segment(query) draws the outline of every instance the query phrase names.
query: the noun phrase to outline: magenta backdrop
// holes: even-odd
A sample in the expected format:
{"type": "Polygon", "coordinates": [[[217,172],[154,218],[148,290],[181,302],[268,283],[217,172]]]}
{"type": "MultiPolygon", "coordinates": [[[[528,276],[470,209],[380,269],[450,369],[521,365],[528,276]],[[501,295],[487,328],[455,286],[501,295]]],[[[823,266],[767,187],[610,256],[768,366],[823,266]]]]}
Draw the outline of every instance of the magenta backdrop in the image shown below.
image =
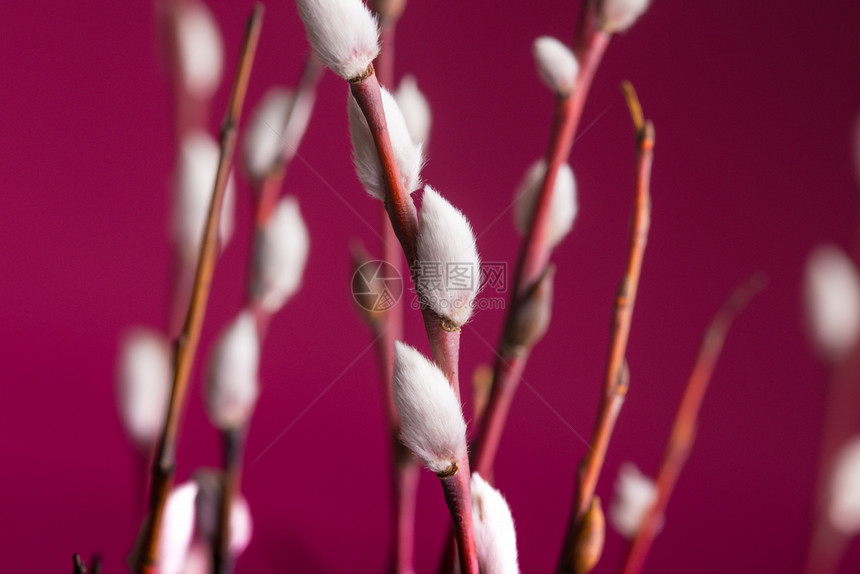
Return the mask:
{"type": "MultiPolygon", "coordinates": [[[[653,223],[629,349],[632,384],[597,491],[607,500],[620,462],[631,459],[653,475],[703,330],[728,291],[757,268],[768,272],[771,286],[735,324],[704,406],[698,440],[648,564],[650,572],[798,572],[807,537],[826,372],[810,352],[802,325],[800,284],[805,255],[820,240],[852,244],[857,194],[850,152],[852,122],[858,110],[857,2],[655,2],[653,8],[630,32],[613,40],[586,107],[572,162],[578,178],[581,211],[573,232],[558,250],[555,317],[549,334],[534,352],[510,418],[497,464],[497,480],[517,519],[523,571],[551,572],[567,518],[574,471],[593,423],[606,350],[611,302],[624,265],[633,178],[632,130],[617,84],[632,79],[658,132],[653,182],[653,223]]],[[[6,2],[0,19],[3,192],[0,213],[5,247],[0,252],[0,315],[5,413],[0,419],[0,508],[4,570],[68,572],[72,552],[103,552],[107,572],[119,572],[140,516],[139,473],[115,412],[114,367],[118,336],[131,324],[164,327],[168,294],[167,188],[173,157],[169,88],[158,61],[152,4],[94,0],[84,9],[76,2],[6,2]]],[[[244,572],[383,572],[389,546],[388,455],[377,367],[366,330],[349,297],[348,239],[360,236],[377,254],[378,205],[363,194],[351,168],[343,81],[326,75],[309,131],[285,184],[298,195],[313,239],[303,289],[273,322],[261,365],[265,389],[249,438],[244,485],[255,518],[255,538],[239,565],[244,572]]],[[[486,261],[512,261],[518,244],[507,208],[525,168],[545,151],[553,102],[535,74],[529,48],[537,35],[572,36],[577,14],[576,4],[559,0],[538,3],[411,0],[397,32],[396,76],[413,72],[432,104],[435,120],[425,178],[465,212],[480,233],[479,248],[486,261]]],[[[268,4],[261,43],[250,83],[249,112],[269,85],[295,83],[307,47],[293,1],[268,4]]],[[[249,242],[250,195],[246,181],[240,181],[236,237],[219,261],[201,349],[203,355],[241,303],[249,242]]],[[[180,447],[179,479],[219,460],[216,434],[207,426],[196,373],[180,447]]],[[[434,572],[448,520],[436,481],[425,472],[421,484],[417,549],[419,573],[434,572]]],[[[502,319],[499,312],[481,312],[462,334],[462,372],[489,361],[502,319]]],[[[250,2],[221,2],[212,6],[226,38],[227,70],[232,72],[250,2]]],[[[615,571],[624,542],[610,531],[600,572],[615,571]]],[[[407,341],[428,349],[418,314],[407,311],[407,341]]],[[[228,94],[227,82],[214,99],[211,127],[217,128],[228,94]]],[[[845,573],[860,568],[856,546],[846,559],[845,573]]]]}

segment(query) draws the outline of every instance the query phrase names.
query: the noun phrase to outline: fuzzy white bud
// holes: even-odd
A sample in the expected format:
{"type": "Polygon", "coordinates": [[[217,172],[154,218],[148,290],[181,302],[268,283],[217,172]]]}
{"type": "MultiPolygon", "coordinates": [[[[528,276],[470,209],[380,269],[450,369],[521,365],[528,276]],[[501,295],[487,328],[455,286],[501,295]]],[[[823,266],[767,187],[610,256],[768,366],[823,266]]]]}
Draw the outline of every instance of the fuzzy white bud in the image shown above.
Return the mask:
{"type": "Polygon", "coordinates": [[[277,87],[269,89],[263,97],[251,120],[244,143],[245,165],[250,175],[257,180],[264,178],[272,167],[279,161],[287,149],[293,154],[305,132],[310,119],[314,99],[313,95],[298,97],[289,89],[277,87]]]}
{"type": "Polygon", "coordinates": [[[471,480],[472,512],[474,533],[479,566],[481,574],[519,574],[515,526],[509,506],[500,492],[491,486],[477,473],[472,473],[471,480]]]}
{"type": "Polygon", "coordinates": [[[830,497],[828,509],[829,520],[834,529],[847,536],[852,536],[860,532],[860,436],[855,436],[839,450],[836,456],[830,483],[830,497]]]}
{"type": "MultiPolygon", "coordinates": [[[[568,163],[563,163],[558,170],[550,204],[547,239],[550,247],[554,247],[563,240],[571,230],[578,211],[576,192],[576,184],[573,172],[568,163]]],[[[516,202],[514,212],[515,226],[520,233],[525,234],[531,222],[534,210],[546,171],[546,164],[544,160],[539,160],[532,165],[521,183],[516,195],[516,202]]]]}
{"type": "Polygon", "coordinates": [[[622,535],[631,539],[635,537],[647,513],[656,500],[657,496],[656,484],[649,478],[640,472],[634,464],[628,462],[621,465],[615,487],[615,495],[609,510],[609,520],[613,527],[622,535]]]}
{"type": "Polygon", "coordinates": [[[223,42],[215,18],[203,2],[196,0],[180,4],[177,22],[177,46],[182,77],[186,88],[191,94],[199,98],[210,98],[220,85],[223,69],[223,42]]]}
{"type": "Polygon", "coordinates": [[[577,60],[571,50],[557,39],[548,36],[544,36],[536,39],[533,45],[533,54],[537,67],[539,75],[544,83],[552,90],[560,95],[569,95],[573,90],[579,68],[577,60]]]}
{"type": "Polygon", "coordinates": [[[428,102],[425,96],[418,88],[416,79],[411,75],[407,75],[402,78],[394,96],[405,120],[406,125],[414,143],[425,145],[428,139],[432,122],[432,113],[428,102]]]}
{"type": "Polygon", "coordinates": [[[438,474],[448,471],[452,465],[466,457],[466,426],[459,401],[444,374],[437,366],[415,349],[398,341],[395,345],[395,357],[392,382],[395,403],[401,419],[401,440],[425,465],[428,469],[438,474]]]}
{"type": "Polygon", "coordinates": [[[253,524],[249,506],[244,496],[240,495],[235,497],[232,503],[230,519],[230,528],[229,551],[230,555],[235,558],[242,554],[250,543],[253,532],[253,524]]]}
{"type": "MultiPolygon", "coordinates": [[[[399,173],[406,191],[410,194],[421,186],[420,174],[424,161],[421,144],[413,142],[405,119],[394,97],[386,89],[381,88],[382,103],[389,135],[399,173]]],[[[370,195],[383,201],[386,194],[386,183],[382,164],[365,117],[355,100],[350,93],[348,104],[348,109],[350,136],[353,146],[353,157],[357,175],[365,189],[370,195]]]]}
{"type": "Polygon", "coordinates": [[[253,313],[244,310],[227,328],[220,337],[208,369],[207,408],[210,419],[217,428],[224,430],[241,428],[251,416],[259,393],[258,373],[260,353],[260,345],[253,313]]]}
{"type": "Polygon", "coordinates": [[[374,17],[361,0],[296,0],[298,11],[305,26],[309,42],[322,62],[336,74],[346,80],[352,80],[362,77],[379,52],[377,23],[374,17]]]}
{"type": "MultiPolygon", "coordinates": [[[[220,147],[209,134],[201,130],[196,130],[185,135],[181,145],[172,218],[172,227],[173,239],[180,254],[186,263],[196,262],[198,258],[210,205],[212,199],[220,155],[220,147]]],[[[219,224],[219,237],[222,248],[226,245],[232,235],[234,224],[234,214],[235,192],[233,178],[231,173],[225,191],[219,224]]]]}
{"type": "Polygon", "coordinates": [[[845,253],[834,245],[820,245],[812,252],[807,261],[805,279],[805,296],[807,320],[812,338],[822,356],[828,360],[835,361],[845,357],[856,346],[860,332],[860,277],[855,266],[845,253]]]}
{"type": "Polygon", "coordinates": [[[261,234],[259,251],[255,260],[258,295],[261,307],[271,313],[277,312],[283,305],[300,287],[308,256],[310,239],[308,231],[300,211],[298,201],[294,196],[285,196],[279,202],[261,234]]]}
{"type": "Polygon", "coordinates": [[[121,342],[117,372],[118,394],[121,419],[127,432],[134,442],[143,447],[153,445],[159,437],[166,413],[171,383],[172,368],[170,360],[170,350],[167,342],[162,335],[148,329],[137,328],[127,333],[121,342]]]}
{"type": "Polygon", "coordinates": [[[464,215],[429,186],[425,186],[416,243],[418,273],[438,271],[440,275],[432,280],[417,280],[416,285],[421,303],[456,327],[463,326],[470,318],[474,299],[480,285],[480,260],[472,227],[464,215]]]}
{"type": "Polygon", "coordinates": [[[165,505],[160,540],[159,574],[180,574],[184,572],[195,529],[196,511],[196,502],[198,491],[198,484],[192,480],[172,488],[165,505]]]}
{"type": "Polygon", "coordinates": [[[601,4],[602,8],[601,20],[603,29],[607,32],[612,33],[617,33],[625,31],[634,24],[639,17],[647,10],[650,0],[603,0],[601,4]]]}

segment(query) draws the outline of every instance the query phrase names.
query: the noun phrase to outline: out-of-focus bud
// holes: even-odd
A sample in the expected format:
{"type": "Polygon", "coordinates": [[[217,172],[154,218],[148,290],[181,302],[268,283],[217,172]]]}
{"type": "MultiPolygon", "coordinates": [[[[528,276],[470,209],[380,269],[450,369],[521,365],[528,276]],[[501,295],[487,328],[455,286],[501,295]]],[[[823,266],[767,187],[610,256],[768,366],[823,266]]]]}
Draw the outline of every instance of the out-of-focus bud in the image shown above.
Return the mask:
{"type": "Polygon", "coordinates": [[[522,354],[532,348],[545,334],[548,328],[552,315],[553,281],[555,273],[555,265],[549,264],[535,284],[524,294],[515,313],[508,324],[504,336],[504,343],[505,351],[512,354],[522,354]]]}
{"type": "Polygon", "coordinates": [[[650,0],[600,0],[598,3],[600,7],[601,28],[608,33],[615,33],[624,32],[633,25],[636,21],[648,8],[650,0]]]}
{"type": "Polygon", "coordinates": [[[206,393],[206,405],[210,419],[217,428],[224,431],[239,429],[246,425],[253,412],[259,392],[258,372],[260,352],[260,344],[253,313],[244,310],[228,327],[220,337],[210,362],[206,393]]]}
{"type": "Polygon", "coordinates": [[[136,328],[125,335],[121,343],[117,371],[118,399],[121,419],[126,431],[136,444],[142,448],[148,448],[156,442],[164,422],[171,385],[172,368],[170,362],[170,350],[167,342],[161,334],[148,329],[136,328]]]}
{"type": "Polygon", "coordinates": [[[609,510],[609,518],[612,525],[620,534],[631,539],[635,537],[645,516],[657,498],[657,489],[655,483],[649,478],[640,472],[634,464],[628,462],[621,466],[615,486],[615,496],[609,510]]]}
{"type": "Polygon", "coordinates": [[[828,509],[829,520],[834,529],[847,536],[853,536],[860,533],[860,436],[855,436],[840,450],[836,457],[830,484],[830,499],[828,509]]]}
{"type": "Polygon", "coordinates": [[[836,246],[824,244],[817,247],[808,258],[806,268],[805,287],[806,315],[811,337],[821,356],[827,360],[835,362],[845,358],[856,345],[860,334],[860,277],[855,266],[845,253],[836,246]]]}
{"type": "Polygon", "coordinates": [[[188,91],[198,98],[210,98],[217,89],[220,83],[223,69],[223,43],[217,23],[207,6],[201,1],[182,2],[177,19],[177,45],[181,67],[182,78],[188,91]]]}
{"type": "MultiPolygon", "coordinates": [[[[177,251],[186,265],[196,265],[199,255],[214,189],[220,157],[220,146],[207,132],[200,130],[194,130],[184,135],[180,150],[178,170],[176,175],[174,203],[172,217],[172,234],[177,251]]],[[[232,236],[234,222],[234,203],[235,187],[231,173],[227,183],[222,204],[219,225],[219,239],[222,249],[232,236]]]]}
{"type": "Polygon", "coordinates": [[[574,55],[568,47],[556,39],[548,36],[544,36],[535,40],[533,47],[533,53],[540,77],[545,84],[558,95],[567,96],[572,93],[579,68],[578,63],[574,55]]]}
{"type": "Polygon", "coordinates": [[[574,547],[571,566],[573,574],[585,574],[593,569],[601,557],[605,539],[605,519],[599,497],[595,496],[592,500],[591,506],[585,515],[574,547]]]}
{"type": "Polygon", "coordinates": [[[280,200],[260,236],[260,247],[254,262],[255,294],[262,308],[271,313],[277,312],[298,290],[302,281],[309,253],[310,236],[300,211],[298,201],[294,196],[287,195],[280,200]]]}

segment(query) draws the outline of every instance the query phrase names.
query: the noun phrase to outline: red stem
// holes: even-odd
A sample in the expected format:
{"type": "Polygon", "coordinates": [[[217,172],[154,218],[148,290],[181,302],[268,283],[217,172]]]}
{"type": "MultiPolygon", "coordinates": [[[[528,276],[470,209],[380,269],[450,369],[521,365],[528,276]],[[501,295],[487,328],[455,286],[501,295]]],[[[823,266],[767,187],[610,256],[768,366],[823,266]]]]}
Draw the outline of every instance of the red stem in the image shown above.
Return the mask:
{"type": "Polygon", "coordinates": [[[554,188],[559,168],[569,157],[574,137],[592,81],[609,41],[609,36],[601,31],[587,35],[587,42],[581,50],[581,66],[574,90],[570,96],[557,98],[554,123],[546,156],[547,170],[543,180],[529,228],[520,250],[514,278],[514,287],[506,316],[505,326],[498,347],[491,392],[486,414],[482,419],[474,446],[475,466],[483,476],[491,476],[493,464],[509,410],[528,357],[528,351],[514,356],[505,345],[504,335],[509,324],[516,316],[524,295],[541,276],[549,260],[551,249],[547,242],[552,192],[554,188]]]}
{"type": "MultiPolygon", "coordinates": [[[[404,447],[399,439],[400,423],[393,397],[392,385],[395,341],[403,340],[404,308],[402,304],[396,304],[385,312],[382,318],[381,336],[377,340],[377,345],[387,412],[392,440],[394,516],[392,571],[398,574],[414,574],[415,513],[421,466],[409,450],[404,447]]],[[[376,73],[381,84],[392,88],[394,83],[394,49],[395,21],[388,22],[383,17],[380,32],[381,50],[375,62],[376,73]]],[[[384,206],[380,225],[383,236],[383,260],[400,274],[403,256],[395,233],[384,206]]]]}
{"type": "Polygon", "coordinates": [[[480,434],[473,446],[473,468],[489,481],[491,476],[495,457],[497,453],[507,416],[527,360],[527,354],[507,358],[497,357],[495,368],[496,376],[492,388],[490,397],[480,425],[480,434]]]}
{"type": "Polygon", "coordinates": [[[451,477],[440,479],[444,494],[453,522],[460,565],[460,573],[465,574],[479,574],[479,569],[473,531],[471,494],[470,487],[470,475],[468,457],[458,462],[459,471],[451,477]]]}
{"type": "Polygon", "coordinates": [[[388,192],[386,195],[385,204],[394,232],[400,243],[411,268],[416,256],[415,243],[418,223],[416,209],[407,189],[406,191],[399,173],[393,149],[389,136],[378,82],[375,73],[371,73],[366,79],[350,84],[352,93],[367,121],[381,162],[388,192]]]}

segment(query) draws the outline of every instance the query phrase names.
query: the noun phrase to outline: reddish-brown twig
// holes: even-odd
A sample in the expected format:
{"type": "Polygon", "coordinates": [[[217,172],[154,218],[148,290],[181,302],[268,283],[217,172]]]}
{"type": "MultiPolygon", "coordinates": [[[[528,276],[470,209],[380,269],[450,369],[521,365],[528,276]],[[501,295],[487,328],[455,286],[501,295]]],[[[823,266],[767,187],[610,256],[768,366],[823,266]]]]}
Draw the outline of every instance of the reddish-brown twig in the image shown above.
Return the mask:
{"type": "Polygon", "coordinates": [[[240,489],[241,475],[241,469],[244,447],[245,429],[233,429],[222,432],[222,436],[224,443],[224,466],[221,483],[220,498],[218,502],[218,521],[213,542],[213,574],[227,574],[233,571],[233,561],[229,551],[231,517],[234,499],[240,489]]]}
{"type": "Polygon", "coordinates": [[[641,570],[653,541],[661,526],[666,508],[678,478],[693,445],[698,423],[698,415],[707,389],[730,327],[737,315],[764,286],[765,281],[762,275],[756,274],[737,288],[714,317],[704,336],[697,359],[684,392],[674,423],[664,457],[656,478],[657,496],[655,503],[646,514],[637,533],[630,546],[621,570],[622,574],[638,574],[641,570]]]}
{"type": "Polygon", "coordinates": [[[591,506],[598,478],[603,465],[610,438],[627,391],[628,378],[625,374],[625,355],[650,223],[650,175],[653,158],[654,130],[650,121],[644,119],[638,100],[631,84],[624,82],[623,87],[636,132],[637,150],[636,191],[627,267],[616,297],[613,315],[609,352],[605,374],[603,394],[589,450],[584,459],[577,480],[573,507],[564,546],[559,564],[559,572],[572,572],[572,564],[576,563],[576,547],[583,518],[591,506]]]}
{"type": "MultiPolygon", "coordinates": [[[[394,232],[401,245],[410,269],[414,269],[416,260],[417,213],[411,197],[404,186],[398,170],[385,119],[379,85],[374,70],[371,65],[363,77],[350,82],[352,93],[368,124],[383,168],[386,189],[385,206],[394,232]]],[[[459,397],[458,366],[460,329],[451,330],[439,315],[424,307],[422,314],[435,363],[445,374],[452,388],[459,397]]],[[[477,574],[477,562],[471,560],[474,549],[474,537],[471,531],[471,505],[463,503],[455,509],[452,504],[469,499],[469,491],[465,490],[454,496],[453,489],[463,489],[464,479],[468,490],[469,466],[467,460],[460,465],[460,471],[466,478],[442,484],[446,490],[446,500],[454,520],[460,543],[464,548],[460,551],[462,572],[477,574]]]]}
{"type": "MultiPolygon", "coordinates": [[[[392,446],[393,509],[394,519],[391,571],[400,574],[411,574],[414,570],[414,540],[416,499],[421,467],[413,455],[399,440],[400,424],[393,398],[392,385],[395,341],[403,339],[404,312],[402,304],[396,304],[386,310],[373,326],[377,336],[376,341],[392,446]]],[[[394,41],[396,25],[405,4],[400,0],[378,0],[372,4],[380,25],[380,52],[374,64],[380,83],[392,89],[394,84],[394,41]]],[[[399,274],[402,268],[403,255],[391,223],[383,205],[380,222],[383,241],[383,259],[390,269],[399,274]]]]}
{"type": "Polygon", "coordinates": [[[221,130],[219,163],[190,303],[182,331],[174,342],[174,379],[166,419],[153,462],[149,493],[150,513],[143,532],[141,557],[136,570],[141,573],[152,574],[157,570],[159,554],[159,541],[165,505],[175,472],[176,447],[179,425],[188,389],[191,369],[199,340],[217,254],[217,237],[221,208],[236,146],[237,127],[244,101],[262,24],[263,6],[257,3],[249,19],[242,46],[240,60],[227,111],[221,130]]]}
{"type": "Polygon", "coordinates": [[[465,574],[479,574],[479,569],[473,529],[471,490],[469,464],[467,457],[455,464],[453,474],[449,476],[439,476],[443,491],[452,519],[460,566],[460,571],[465,574]]]}
{"type": "Polygon", "coordinates": [[[394,151],[389,136],[382,101],[379,83],[371,65],[363,77],[350,82],[351,91],[369,126],[382,167],[387,190],[384,204],[395,234],[402,247],[408,263],[412,267],[416,257],[416,238],[418,222],[416,208],[409,194],[410,190],[405,189],[397,167],[394,151]]]}
{"type": "MultiPolygon", "coordinates": [[[[576,52],[580,65],[574,88],[570,94],[558,96],[552,133],[546,155],[546,171],[527,232],[520,249],[504,328],[497,352],[490,397],[486,413],[473,447],[474,470],[489,478],[492,474],[492,467],[510,407],[528,358],[531,345],[513,348],[506,339],[527,292],[541,276],[546,268],[552,249],[548,241],[551,200],[559,169],[569,156],[591,83],[609,42],[610,35],[595,28],[589,10],[584,9],[580,24],[576,52]]],[[[584,6],[589,6],[592,2],[585,1],[584,6]]]]}

